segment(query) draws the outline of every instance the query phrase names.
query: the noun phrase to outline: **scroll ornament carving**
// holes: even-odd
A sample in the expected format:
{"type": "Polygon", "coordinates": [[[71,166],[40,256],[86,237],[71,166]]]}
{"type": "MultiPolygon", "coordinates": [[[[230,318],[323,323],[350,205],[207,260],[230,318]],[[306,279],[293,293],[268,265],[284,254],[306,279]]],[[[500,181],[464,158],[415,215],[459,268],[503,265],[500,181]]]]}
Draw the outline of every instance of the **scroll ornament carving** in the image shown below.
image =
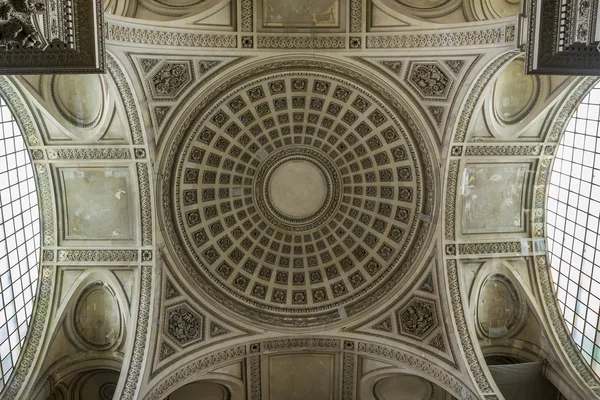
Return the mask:
{"type": "Polygon", "coordinates": [[[400,326],[400,331],[406,334],[420,338],[426,337],[438,324],[436,313],[435,304],[432,302],[419,299],[415,299],[399,312],[398,318],[400,326]]]}
{"type": "Polygon", "coordinates": [[[41,35],[33,22],[34,16],[45,11],[45,4],[32,0],[0,0],[0,48],[4,48],[4,50],[11,50],[15,47],[28,48],[38,48],[42,47],[43,43],[41,39],[41,35]]]}
{"type": "Polygon", "coordinates": [[[440,97],[445,98],[451,81],[445,73],[435,64],[421,64],[415,66],[410,75],[410,80],[423,97],[440,97]]]}
{"type": "Polygon", "coordinates": [[[202,340],[203,336],[203,318],[195,313],[187,306],[184,305],[179,307],[168,310],[166,319],[167,323],[167,334],[174,339],[182,346],[188,345],[190,343],[198,340],[202,340]]]}
{"type": "Polygon", "coordinates": [[[170,63],[165,65],[156,73],[152,79],[152,82],[157,96],[170,97],[177,95],[180,91],[182,87],[189,83],[191,79],[189,67],[186,63],[170,63]]]}

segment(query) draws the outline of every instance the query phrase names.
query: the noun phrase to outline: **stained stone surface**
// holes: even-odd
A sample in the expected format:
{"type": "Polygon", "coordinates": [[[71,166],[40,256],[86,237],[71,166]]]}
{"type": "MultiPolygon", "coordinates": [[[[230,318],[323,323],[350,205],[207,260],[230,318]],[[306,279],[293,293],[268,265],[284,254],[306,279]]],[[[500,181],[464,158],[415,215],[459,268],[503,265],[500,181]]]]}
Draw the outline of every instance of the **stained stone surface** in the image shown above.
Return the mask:
{"type": "Polygon", "coordinates": [[[106,88],[100,75],[57,75],[52,78],[52,98],[60,114],[72,124],[79,127],[87,127],[91,126],[100,119],[104,105],[106,88]]]}
{"type": "Polygon", "coordinates": [[[284,27],[306,28],[323,27],[334,27],[338,26],[340,17],[339,12],[340,4],[339,0],[321,0],[317,1],[307,0],[262,0],[263,16],[263,28],[284,27]]]}
{"type": "Polygon", "coordinates": [[[88,167],[84,168],[60,168],[59,171],[66,207],[64,212],[66,233],[64,239],[83,240],[131,240],[133,236],[131,193],[130,177],[128,168],[103,168],[88,167]]]}
{"type": "Polygon", "coordinates": [[[305,218],[316,213],[323,204],[326,198],[327,192],[327,184],[322,172],[315,166],[311,163],[306,161],[288,161],[275,169],[269,182],[268,190],[272,205],[278,212],[290,218],[297,219],[305,218]]]}
{"type": "Polygon", "coordinates": [[[494,93],[493,98],[495,111],[497,116],[500,121],[506,124],[512,124],[518,122],[529,112],[535,103],[537,97],[538,83],[536,77],[532,75],[526,75],[524,63],[522,60],[515,60],[506,66],[499,75],[494,86],[494,93]]]}
{"type": "Polygon", "coordinates": [[[524,187],[529,167],[529,163],[508,164],[497,163],[499,164],[470,164],[466,166],[462,191],[463,195],[462,204],[462,225],[463,233],[494,233],[522,231],[524,229],[523,202],[524,187]]]}
{"type": "Polygon", "coordinates": [[[76,333],[83,342],[88,346],[94,349],[102,349],[110,347],[116,340],[119,335],[121,327],[121,314],[115,298],[103,285],[96,285],[83,293],[77,301],[74,318],[74,326],[76,333]]]}
{"type": "Polygon", "coordinates": [[[477,306],[477,320],[481,329],[485,335],[491,338],[499,338],[507,335],[519,320],[522,310],[518,292],[510,280],[501,275],[494,275],[487,278],[480,288],[477,306]]]}
{"type": "Polygon", "coordinates": [[[212,294],[208,297],[247,317],[250,308],[262,308],[261,320],[275,325],[304,326],[334,319],[339,305],[356,303],[369,294],[384,297],[390,290],[377,290],[389,277],[397,274],[394,283],[416,263],[399,268],[405,259],[418,257],[424,243],[422,239],[430,225],[419,225],[418,214],[431,212],[433,189],[430,183],[432,168],[425,175],[421,168],[427,158],[421,151],[427,144],[415,145],[422,137],[413,135],[414,123],[408,125],[406,112],[400,116],[375,94],[345,76],[322,72],[317,68],[281,71],[280,66],[272,72],[249,73],[210,101],[217,106],[200,114],[179,148],[173,146],[172,167],[167,166],[164,175],[175,181],[175,192],[165,191],[164,204],[173,203],[174,214],[166,214],[166,230],[184,269],[190,278],[212,294]],[[292,314],[296,318],[283,320],[278,317],[292,314]]]}
{"type": "Polygon", "coordinates": [[[301,354],[297,355],[270,356],[269,360],[269,384],[270,400],[334,400],[334,356],[329,354],[301,354]]]}

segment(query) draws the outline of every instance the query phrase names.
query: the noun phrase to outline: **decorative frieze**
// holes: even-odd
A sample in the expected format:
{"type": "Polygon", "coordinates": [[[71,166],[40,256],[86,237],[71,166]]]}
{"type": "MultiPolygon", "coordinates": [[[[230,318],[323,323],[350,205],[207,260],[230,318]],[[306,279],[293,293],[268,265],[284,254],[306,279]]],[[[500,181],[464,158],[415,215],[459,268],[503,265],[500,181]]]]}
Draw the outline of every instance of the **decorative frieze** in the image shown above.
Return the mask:
{"type": "Polygon", "coordinates": [[[96,160],[109,159],[132,159],[130,148],[78,148],[80,149],[72,148],[64,149],[46,149],[49,160],[91,160],[98,159],[96,160]]]}
{"type": "Polygon", "coordinates": [[[420,34],[382,35],[371,35],[367,36],[366,45],[367,49],[398,48],[415,48],[446,47],[476,45],[495,44],[504,42],[505,38],[505,31],[503,27],[497,27],[468,31],[420,34]]]}
{"type": "Polygon", "coordinates": [[[345,37],[325,36],[265,36],[259,35],[257,38],[257,47],[261,49],[343,49],[346,47],[345,42],[345,37]]]}
{"type": "Polygon", "coordinates": [[[232,34],[210,34],[186,32],[174,31],[168,31],[157,29],[138,28],[129,26],[120,25],[113,21],[107,23],[107,40],[141,44],[192,47],[217,48],[233,48],[237,47],[237,36],[232,34]]]}
{"type": "Polygon", "coordinates": [[[137,262],[139,258],[138,250],[58,250],[58,261],[61,262],[137,262]]]}

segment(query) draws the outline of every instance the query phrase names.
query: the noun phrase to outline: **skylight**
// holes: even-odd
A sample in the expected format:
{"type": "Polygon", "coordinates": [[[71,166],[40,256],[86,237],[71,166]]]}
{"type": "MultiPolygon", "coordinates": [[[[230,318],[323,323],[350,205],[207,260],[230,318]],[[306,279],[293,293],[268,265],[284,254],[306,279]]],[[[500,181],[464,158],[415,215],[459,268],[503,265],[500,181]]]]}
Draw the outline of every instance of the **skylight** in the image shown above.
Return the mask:
{"type": "Polygon", "coordinates": [[[18,125],[7,104],[0,97],[0,210],[2,217],[0,232],[0,373],[0,390],[4,387],[13,371],[24,343],[27,331],[31,321],[34,300],[38,282],[38,267],[40,256],[40,225],[38,201],[32,164],[18,125]]]}
{"type": "Polygon", "coordinates": [[[598,316],[600,309],[600,237],[598,233],[600,214],[600,83],[586,96],[570,120],[555,159],[550,179],[547,218],[548,247],[553,279],[560,307],[571,335],[586,360],[596,373],[600,377],[600,336],[598,316]]]}

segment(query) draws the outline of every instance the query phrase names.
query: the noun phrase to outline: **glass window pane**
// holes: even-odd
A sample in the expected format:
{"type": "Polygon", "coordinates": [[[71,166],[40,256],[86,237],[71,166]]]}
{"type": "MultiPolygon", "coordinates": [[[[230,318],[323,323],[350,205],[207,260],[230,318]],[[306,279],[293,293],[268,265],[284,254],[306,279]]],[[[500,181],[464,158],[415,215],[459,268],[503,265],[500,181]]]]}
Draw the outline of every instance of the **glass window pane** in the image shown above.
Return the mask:
{"type": "MultiPolygon", "coordinates": [[[[549,181],[550,183],[547,213],[548,257],[550,261],[554,285],[561,310],[573,339],[592,368],[600,377],[600,332],[598,324],[600,305],[600,261],[600,184],[600,140],[600,84],[586,96],[569,122],[560,145],[557,151],[549,181]]],[[[19,225],[15,225],[14,229],[18,238],[19,225]]]]}
{"type": "Polygon", "coordinates": [[[31,300],[35,293],[30,287],[37,287],[37,282],[40,247],[39,213],[32,165],[19,126],[3,100],[0,103],[0,184],[0,212],[2,216],[2,223],[0,227],[0,348],[1,370],[0,389],[7,380],[15,367],[31,318],[33,308],[31,300]]]}

